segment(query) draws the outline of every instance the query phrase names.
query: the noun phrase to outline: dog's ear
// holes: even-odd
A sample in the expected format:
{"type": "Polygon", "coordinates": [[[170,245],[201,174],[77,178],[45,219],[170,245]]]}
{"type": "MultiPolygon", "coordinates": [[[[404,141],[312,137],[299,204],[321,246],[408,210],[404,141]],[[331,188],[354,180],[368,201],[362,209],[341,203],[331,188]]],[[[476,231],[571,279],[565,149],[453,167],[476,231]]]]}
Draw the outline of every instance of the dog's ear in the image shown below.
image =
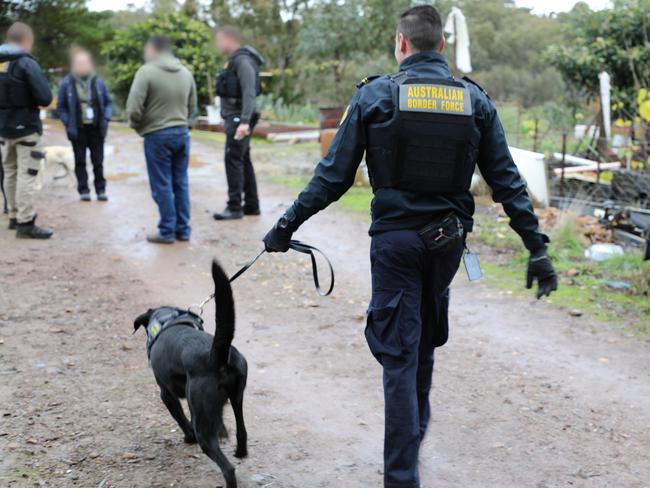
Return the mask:
{"type": "Polygon", "coordinates": [[[149,309],[148,311],[140,315],[135,319],[134,324],[134,333],[142,326],[147,326],[149,322],[151,316],[154,310],[153,309],[149,309]]]}

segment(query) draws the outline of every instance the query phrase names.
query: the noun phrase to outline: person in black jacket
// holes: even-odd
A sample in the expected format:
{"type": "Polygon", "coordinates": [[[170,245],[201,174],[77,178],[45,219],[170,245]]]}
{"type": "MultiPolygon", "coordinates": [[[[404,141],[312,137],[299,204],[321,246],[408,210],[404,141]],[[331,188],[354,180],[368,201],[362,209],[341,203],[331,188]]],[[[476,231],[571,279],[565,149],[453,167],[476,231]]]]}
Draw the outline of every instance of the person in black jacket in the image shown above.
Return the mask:
{"type": "Polygon", "coordinates": [[[259,69],[265,61],[256,50],[249,46],[241,46],[241,34],[237,28],[227,26],[221,28],[217,34],[217,48],[229,58],[225,68],[220,72],[217,82],[217,93],[221,98],[221,114],[223,118],[226,135],[225,166],[228,185],[228,201],[225,210],[214,214],[215,220],[226,220],[239,219],[246,215],[260,215],[260,207],[255,174],[250,155],[250,137],[259,117],[255,105],[256,96],[260,93],[259,69]],[[245,199],[242,207],[242,194],[245,199]]]}
{"type": "Polygon", "coordinates": [[[98,201],[107,201],[106,182],[103,173],[104,143],[110,119],[112,115],[112,100],[103,80],[94,74],[94,65],[91,55],[87,50],[76,48],[71,53],[71,72],[62,81],[59,87],[57,101],[58,115],[65,126],[67,135],[72,144],[75,158],[75,172],[81,201],[91,201],[86,165],[86,154],[89,150],[94,174],[94,185],[98,201]]]}
{"type": "MultiPolygon", "coordinates": [[[[383,367],[385,406],[384,482],[385,488],[419,488],[418,456],[431,416],[429,400],[434,362],[434,349],[445,344],[448,337],[449,287],[464,253],[466,235],[473,227],[474,200],[469,190],[476,164],[511,220],[510,226],[520,235],[530,254],[526,283],[529,289],[538,281],[537,298],[557,290],[558,279],[545,249],[549,239],[540,231],[530,196],[513,160],[496,109],[485,92],[471,80],[454,78],[442,53],[445,44],[440,15],[435,8],[425,4],[408,9],[400,18],[395,39],[395,55],[399,65],[399,73],[363,79],[358,87],[325,158],[317,166],[312,180],[264,239],[267,252],[287,252],[292,235],[302,223],[340,197],[353,185],[357,169],[365,153],[374,194],[372,205],[371,250],[372,293],[365,332],[370,351],[383,367]]],[[[467,254],[468,271],[473,270],[473,255],[467,254]]]]}
{"type": "Polygon", "coordinates": [[[7,32],[7,42],[0,46],[0,145],[2,149],[2,161],[4,173],[4,186],[8,202],[9,218],[9,228],[17,230],[16,237],[46,239],[53,234],[53,230],[35,225],[36,215],[33,205],[33,196],[35,184],[41,161],[45,156],[41,143],[42,127],[39,106],[48,106],[52,100],[51,89],[40,67],[34,57],[30,54],[34,41],[33,33],[30,27],[18,22],[11,25],[7,32]]]}

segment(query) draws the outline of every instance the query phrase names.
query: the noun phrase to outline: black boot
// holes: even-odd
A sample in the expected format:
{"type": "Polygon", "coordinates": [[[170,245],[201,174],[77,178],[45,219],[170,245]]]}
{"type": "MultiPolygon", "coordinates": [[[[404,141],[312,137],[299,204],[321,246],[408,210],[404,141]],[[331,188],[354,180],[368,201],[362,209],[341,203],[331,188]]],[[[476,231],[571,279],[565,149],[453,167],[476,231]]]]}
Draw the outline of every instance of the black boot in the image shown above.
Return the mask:
{"type": "Polygon", "coordinates": [[[17,228],[17,219],[15,218],[10,218],[9,221],[8,229],[11,230],[16,230],[17,228]]]}
{"type": "Polygon", "coordinates": [[[260,207],[259,206],[255,207],[251,207],[245,206],[244,209],[244,215],[249,216],[257,216],[261,215],[260,207]]]}
{"type": "Polygon", "coordinates": [[[16,237],[19,238],[44,239],[49,239],[53,234],[53,230],[48,228],[36,226],[35,223],[36,217],[27,223],[18,223],[17,228],[16,237]]]}
{"type": "Polygon", "coordinates": [[[229,208],[225,208],[222,212],[216,213],[213,216],[215,220],[234,220],[243,218],[244,214],[242,210],[233,210],[229,208]]]}

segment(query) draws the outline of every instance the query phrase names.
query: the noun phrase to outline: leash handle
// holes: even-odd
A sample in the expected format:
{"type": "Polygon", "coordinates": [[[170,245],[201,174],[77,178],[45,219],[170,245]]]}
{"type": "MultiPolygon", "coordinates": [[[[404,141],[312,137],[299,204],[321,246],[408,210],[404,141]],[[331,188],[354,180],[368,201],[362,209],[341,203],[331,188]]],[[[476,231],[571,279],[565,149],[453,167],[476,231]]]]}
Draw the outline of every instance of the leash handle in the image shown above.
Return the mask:
{"type": "Polygon", "coordinates": [[[333,291],[335,283],[335,275],[333,267],[327,256],[319,249],[315,247],[297,240],[290,240],[290,249],[310,256],[312,267],[312,271],[314,283],[317,293],[322,297],[329,296],[333,291]],[[320,285],[318,271],[318,267],[315,255],[315,252],[319,254],[326,260],[330,273],[330,287],[324,292],[320,285]]]}

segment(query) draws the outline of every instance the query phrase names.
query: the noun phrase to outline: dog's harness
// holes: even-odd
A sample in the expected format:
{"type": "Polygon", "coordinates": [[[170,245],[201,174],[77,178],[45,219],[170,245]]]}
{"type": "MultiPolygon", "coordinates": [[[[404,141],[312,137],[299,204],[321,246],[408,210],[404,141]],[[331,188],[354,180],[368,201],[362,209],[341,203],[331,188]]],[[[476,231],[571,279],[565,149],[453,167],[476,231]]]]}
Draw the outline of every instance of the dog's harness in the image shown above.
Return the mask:
{"type": "Polygon", "coordinates": [[[152,347],[155,342],[162,332],[176,326],[185,326],[190,327],[203,332],[203,319],[199,316],[188,310],[184,310],[170,307],[162,307],[153,312],[146,327],[147,335],[147,353],[149,358],[150,356],[152,347]]]}
{"type": "MultiPolygon", "coordinates": [[[[291,240],[289,248],[300,253],[309,255],[311,260],[312,268],[312,273],[315,287],[318,294],[323,297],[329,296],[333,290],[335,282],[335,276],[333,267],[329,259],[322,251],[315,247],[297,240],[291,240]],[[317,263],[315,253],[320,254],[326,262],[330,271],[330,285],[326,292],[321,288],[319,279],[317,263]]],[[[255,264],[256,262],[267,250],[264,249],[251,259],[228,280],[232,283],[255,264]]],[[[198,304],[193,304],[188,307],[188,310],[197,309],[199,318],[203,313],[203,307],[216,296],[211,294],[198,304]]]]}

